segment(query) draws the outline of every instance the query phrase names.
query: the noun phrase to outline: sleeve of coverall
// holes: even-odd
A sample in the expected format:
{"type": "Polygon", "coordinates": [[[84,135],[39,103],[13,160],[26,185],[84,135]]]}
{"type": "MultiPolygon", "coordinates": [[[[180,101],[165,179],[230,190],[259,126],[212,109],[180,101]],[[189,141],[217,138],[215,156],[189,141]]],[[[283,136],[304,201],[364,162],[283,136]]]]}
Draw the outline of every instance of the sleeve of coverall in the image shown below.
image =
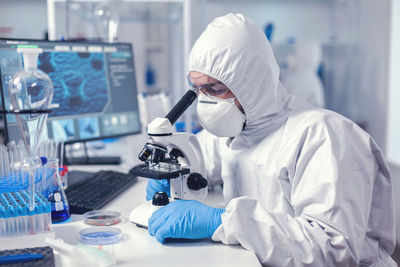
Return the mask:
{"type": "MultiPolygon", "coordinates": [[[[339,121],[334,118],[323,124],[318,124],[304,132],[298,140],[289,140],[285,146],[298,145],[298,150],[294,149],[293,155],[286,155],[277,153],[276,157],[293,157],[293,166],[283,170],[277,179],[286,179],[290,189],[287,189],[288,201],[292,207],[294,216],[284,213],[277,213],[264,209],[257,200],[245,197],[235,198],[229,202],[225,212],[222,216],[222,224],[215,232],[212,239],[227,244],[241,244],[244,248],[254,251],[261,262],[268,266],[356,266],[358,262],[368,224],[369,214],[372,197],[374,178],[379,169],[370,148],[370,137],[361,131],[353,124],[347,121],[339,121]]],[[[384,222],[382,228],[391,226],[389,221],[386,226],[384,222]]]]}

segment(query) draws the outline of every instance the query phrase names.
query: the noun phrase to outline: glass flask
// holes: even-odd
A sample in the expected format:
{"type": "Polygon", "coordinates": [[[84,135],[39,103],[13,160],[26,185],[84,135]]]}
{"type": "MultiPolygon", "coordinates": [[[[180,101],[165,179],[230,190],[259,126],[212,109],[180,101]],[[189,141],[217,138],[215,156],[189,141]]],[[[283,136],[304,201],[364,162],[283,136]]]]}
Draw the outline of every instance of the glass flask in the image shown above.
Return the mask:
{"type": "Polygon", "coordinates": [[[48,200],[51,204],[52,212],[51,210],[52,223],[62,222],[66,220],[71,216],[70,211],[66,195],[64,191],[59,172],[59,162],[58,158],[49,159],[47,164],[49,164],[50,174],[49,180],[51,184],[46,194],[48,200]]]}
{"type": "Polygon", "coordinates": [[[42,52],[42,49],[38,48],[20,48],[16,51],[23,54],[24,70],[14,74],[9,83],[8,92],[12,108],[16,113],[17,124],[30,157],[36,157],[36,149],[47,118],[47,113],[43,112],[48,109],[51,103],[53,95],[53,85],[48,75],[37,68],[38,54],[42,52]]]}
{"type": "Polygon", "coordinates": [[[27,157],[23,159],[20,165],[29,172],[29,192],[31,201],[29,207],[32,212],[35,205],[34,201],[35,183],[35,170],[42,164],[46,163],[37,156],[37,147],[47,118],[48,110],[52,100],[53,94],[53,85],[48,75],[37,68],[38,55],[43,52],[41,48],[18,48],[17,52],[23,55],[23,63],[24,69],[13,75],[8,86],[8,92],[10,103],[5,103],[8,107],[11,103],[12,113],[15,113],[17,125],[28,153],[27,157]]]}
{"type": "Polygon", "coordinates": [[[94,15],[96,19],[97,23],[97,29],[102,41],[112,43],[116,42],[118,38],[119,26],[120,19],[119,18],[118,5],[119,5],[118,1],[112,0],[114,1],[107,0],[102,2],[101,2],[94,7],[94,15]]]}

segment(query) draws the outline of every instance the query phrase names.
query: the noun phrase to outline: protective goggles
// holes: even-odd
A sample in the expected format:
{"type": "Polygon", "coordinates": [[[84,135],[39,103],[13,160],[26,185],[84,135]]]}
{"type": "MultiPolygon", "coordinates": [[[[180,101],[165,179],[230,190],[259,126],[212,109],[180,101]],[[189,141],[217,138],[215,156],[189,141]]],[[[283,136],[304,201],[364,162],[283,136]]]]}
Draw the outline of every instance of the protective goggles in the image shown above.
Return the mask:
{"type": "Polygon", "coordinates": [[[209,96],[220,97],[222,96],[229,91],[229,88],[227,87],[221,82],[209,84],[205,84],[197,86],[195,86],[193,82],[191,80],[189,74],[187,77],[189,85],[190,85],[195,92],[199,95],[200,91],[209,96]]]}

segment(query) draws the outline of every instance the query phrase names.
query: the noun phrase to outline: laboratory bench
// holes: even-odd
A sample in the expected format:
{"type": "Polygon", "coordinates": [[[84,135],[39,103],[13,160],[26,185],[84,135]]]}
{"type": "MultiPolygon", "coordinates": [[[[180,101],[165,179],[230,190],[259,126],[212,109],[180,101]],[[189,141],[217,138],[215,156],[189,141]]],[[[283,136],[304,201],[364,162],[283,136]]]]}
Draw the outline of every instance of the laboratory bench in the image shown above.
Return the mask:
{"type": "MultiPolygon", "coordinates": [[[[117,260],[117,266],[188,266],[261,266],[259,261],[253,252],[246,250],[240,246],[229,246],[209,239],[197,240],[174,240],[161,245],[155,238],[149,235],[147,229],[141,228],[130,222],[128,218],[131,210],[140,204],[145,200],[145,195],[146,179],[142,178],[138,178],[137,182],[104,207],[103,209],[121,212],[122,220],[120,223],[112,226],[122,229],[122,237],[120,241],[114,245],[114,254],[117,260]]],[[[53,225],[56,238],[60,238],[70,244],[78,244],[78,234],[80,230],[90,226],[84,223],[82,219],[82,215],[73,214],[70,219],[62,223],[53,225]]],[[[204,202],[210,205],[217,207],[223,205],[222,192],[217,189],[212,191],[204,202]]],[[[73,262],[66,257],[56,253],[55,256],[56,266],[75,266],[73,262]]]]}

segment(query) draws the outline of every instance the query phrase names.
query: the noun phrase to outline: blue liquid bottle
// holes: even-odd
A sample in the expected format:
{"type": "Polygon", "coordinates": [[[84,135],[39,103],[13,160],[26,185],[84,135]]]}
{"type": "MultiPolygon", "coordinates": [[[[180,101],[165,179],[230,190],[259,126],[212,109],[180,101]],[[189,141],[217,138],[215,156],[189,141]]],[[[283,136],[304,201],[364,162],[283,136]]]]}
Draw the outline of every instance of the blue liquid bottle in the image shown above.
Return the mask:
{"type": "Polygon", "coordinates": [[[51,177],[49,177],[50,181],[52,184],[49,191],[47,198],[51,205],[52,210],[51,211],[52,223],[61,222],[67,220],[71,216],[69,207],[68,203],[59,174],[59,168],[58,159],[49,159],[48,164],[49,164],[50,172],[51,177]]]}

